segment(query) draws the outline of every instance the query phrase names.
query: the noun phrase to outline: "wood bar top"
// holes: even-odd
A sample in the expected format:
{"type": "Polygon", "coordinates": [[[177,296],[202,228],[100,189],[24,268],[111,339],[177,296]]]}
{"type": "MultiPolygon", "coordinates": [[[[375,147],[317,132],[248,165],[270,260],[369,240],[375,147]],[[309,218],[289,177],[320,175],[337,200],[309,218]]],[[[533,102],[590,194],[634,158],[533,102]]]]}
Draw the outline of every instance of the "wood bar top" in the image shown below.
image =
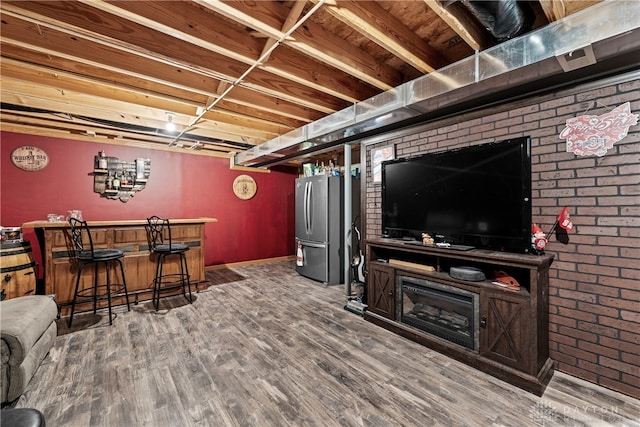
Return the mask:
{"type": "MultiPolygon", "coordinates": [[[[100,221],[87,221],[88,226],[93,227],[125,226],[146,225],[148,221],[145,219],[143,220],[122,220],[100,221]]],[[[51,222],[44,220],[39,221],[32,221],[21,224],[23,228],[62,228],[69,227],[68,221],[51,222]]],[[[171,224],[186,224],[209,223],[217,222],[217,218],[200,217],[202,218],[178,219],[169,218],[171,224]]]]}

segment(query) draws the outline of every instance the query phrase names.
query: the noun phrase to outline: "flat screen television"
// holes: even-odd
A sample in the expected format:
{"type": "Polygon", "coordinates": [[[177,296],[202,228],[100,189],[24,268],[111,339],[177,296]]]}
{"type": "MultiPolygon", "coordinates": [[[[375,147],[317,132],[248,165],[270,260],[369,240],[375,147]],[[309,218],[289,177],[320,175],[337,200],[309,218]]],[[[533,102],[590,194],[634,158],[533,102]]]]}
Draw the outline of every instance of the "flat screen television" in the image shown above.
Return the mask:
{"type": "Polygon", "coordinates": [[[384,237],[422,241],[422,233],[428,233],[440,243],[520,253],[527,252],[531,246],[531,170],[530,137],[520,137],[499,142],[461,148],[447,151],[388,161],[382,163],[382,228],[384,237]]]}

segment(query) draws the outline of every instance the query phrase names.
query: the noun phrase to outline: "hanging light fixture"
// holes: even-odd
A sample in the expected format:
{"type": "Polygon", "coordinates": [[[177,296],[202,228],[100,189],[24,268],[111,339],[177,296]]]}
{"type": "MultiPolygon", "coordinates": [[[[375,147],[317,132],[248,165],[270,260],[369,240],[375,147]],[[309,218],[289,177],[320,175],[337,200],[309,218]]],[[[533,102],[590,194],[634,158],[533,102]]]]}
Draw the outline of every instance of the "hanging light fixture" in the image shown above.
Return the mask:
{"type": "Polygon", "coordinates": [[[166,113],[167,117],[167,122],[165,125],[165,129],[168,131],[172,132],[176,130],[176,126],[173,120],[175,116],[173,113],[166,113]]]}

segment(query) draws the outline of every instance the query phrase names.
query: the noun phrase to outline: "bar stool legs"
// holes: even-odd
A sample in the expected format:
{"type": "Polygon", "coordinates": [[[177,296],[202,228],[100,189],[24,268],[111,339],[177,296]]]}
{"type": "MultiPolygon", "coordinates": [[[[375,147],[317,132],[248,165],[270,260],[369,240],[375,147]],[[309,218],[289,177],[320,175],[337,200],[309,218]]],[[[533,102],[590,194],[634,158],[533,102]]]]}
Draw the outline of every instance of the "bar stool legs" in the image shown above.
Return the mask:
{"type": "Polygon", "coordinates": [[[179,252],[159,252],[156,267],[156,274],[154,279],[153,302],[156,312],[159,308],[160,292],[164,290],[172,289],[179,286],[181,287],[183,296],[191,303],[193,303],[190,278],[186,257],[184,251],[179,252]],[[175,255],[179,256],[180,266],[180,272],[178,273],[164,275],[163,269],[166,258],[171,255],[175,255]]]}
{"type": "Polygon", "coordinates": [[[130,311],[130,303],[122,261],[119,258],[114,260],[94,262],[94,278],[92,288],[79,289],[82,273],[87,263],[80,262],[75,285],[74,297],[72,303],[68,326],[71,327],[74,315],[76,303],[87,302],[92,299],[94,316],[97,312],[98,306],[98,301],[106,298],[108,303],[109,326],[113,323],[112,305],[112,286],[116,286],[111,283],[110,262],[117,261],[120,271],[122,279],[121,287],[124,294],[128,311],[130,311]],[[106,284],[102,285],[98,285],[99,264],[104,264],[106,276],[106,284]],[[105,289],[104,294],[100,294],[100,287],[105,289]],[[88,296],[88,291],[92,292],[88,296]],[[79,297],[82,301],[78,301],[79,297]]]}

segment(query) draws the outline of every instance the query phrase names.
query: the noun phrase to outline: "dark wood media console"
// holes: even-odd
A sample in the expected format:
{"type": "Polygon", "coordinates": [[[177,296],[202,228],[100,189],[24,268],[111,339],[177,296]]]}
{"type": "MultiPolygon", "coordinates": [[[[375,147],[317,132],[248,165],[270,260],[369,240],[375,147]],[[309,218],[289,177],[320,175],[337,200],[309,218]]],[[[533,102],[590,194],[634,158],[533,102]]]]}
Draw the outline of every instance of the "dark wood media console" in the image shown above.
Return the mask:
{"type": "Polygon", "coordinates": [[[367,297],[368,309],[364,314],[365,319],[378,325],[537,395],[542,395],[553,373],[553,363],[549,356],[549,322],[548,293],[549,269],[554,257],[549,255],[537,256],[476,249],[464,251],[412,244],[392,239],[375,239],[366,241],[367,255],[367,297]],[[476,346],[469,348],[405,322],[407,306],[413,306],[412,293],[405,290],[414,288],[413,283],[423,283],[471,296],[476,311],[470,323],[476,336],[476,346]],[[448,274],[451,267],[470,267],[481,270],[488,279],[481,281],[470,281],[453,278],[448,274]],[[521,290],[515,291],[493,284],[491,278],[494,271],[503,271],[518,281],[521,290]]]}

